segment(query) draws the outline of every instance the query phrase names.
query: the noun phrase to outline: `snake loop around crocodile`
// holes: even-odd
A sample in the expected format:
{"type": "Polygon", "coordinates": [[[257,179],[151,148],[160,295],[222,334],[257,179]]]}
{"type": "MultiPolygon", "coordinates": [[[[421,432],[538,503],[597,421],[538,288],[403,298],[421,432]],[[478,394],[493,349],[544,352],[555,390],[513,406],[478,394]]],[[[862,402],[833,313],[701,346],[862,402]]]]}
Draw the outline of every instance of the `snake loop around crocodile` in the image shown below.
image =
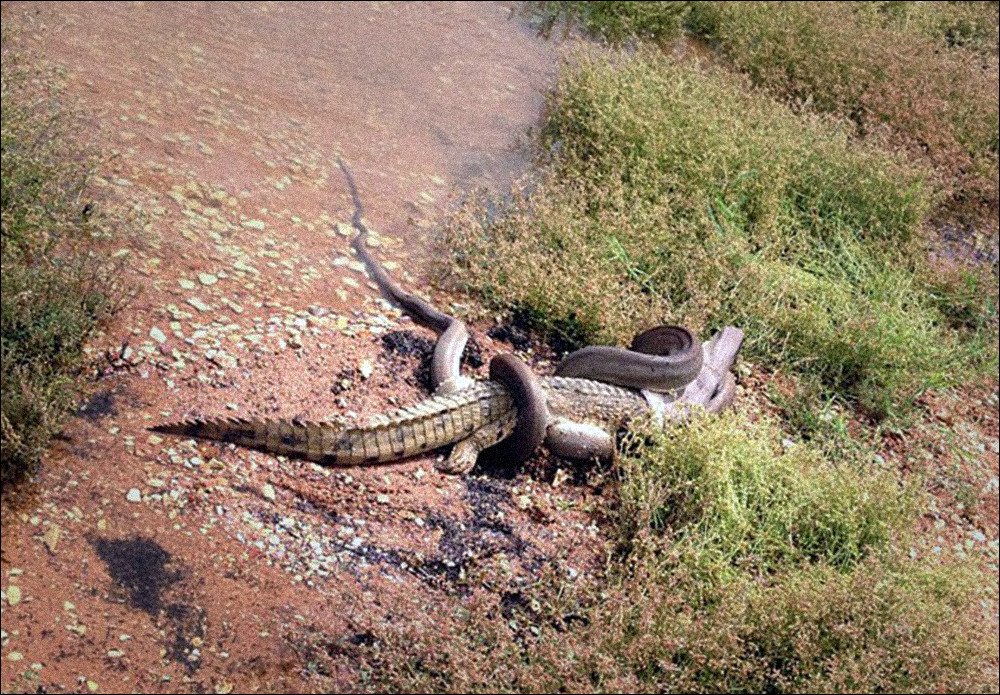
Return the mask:
{"type": "Polygon", "coordinates": [[[416,320],[440,334],[431,369],[436,391],[433,397],[391,413],[376,415],[354,426],[334,422],[255,418],[195,417],[151,427],[152,432],[231,444],[275,454],[304,458],[325,465],[368,465],[400,460],[454,444],[450,457],[436,465],[442,472],[465,473],[472,469],[483,449],[500,450],[498,459],[515,464],[528,457],[541,441],[558,457],[589,460],[613,458],[616,449],[614,433],[634,418],[648,413],[659,423],[682,420],[699,410],[716,413],[732,403],[736,384],[730,371],[743,340],[743,331],[728,326],[700,346],[684,328],[663,326],[636,336],[630,350],[604,347],[572,353],[557,376],[536,377],[515,355],[498,355],[491,363],[489,381],[463,379],[458,368],[469,333],[461,321],[439,311],[425,301],[400,289],[368,253],[360,196],[348,169],[340,162],[354,202],[355,249],[383,293],[416,320]],[[627,384],[628,388],[593,379],[593,375],[627,384]]]}
{"type": "MultiPolygon", "coordinates": [[[[702,366],[702,350],[688,330],[678,326],[659,326],[636,336],[630,349],[607,346],[589,346],[576,351],[567,356],[556,370],[559,376],[585,378],[630,388],[665,392],[684,387],[696,378],[702,366]]],[[[352,245],[381,291],[415,320],[441,334],[435,349],[432,371],[435,387],[448,380],[459,377],[460,358],[470,334],[461,321],[435,308],[424,300],[402,289],[374,259],[367,248],[366,240],[370,232],[363,221],[363,207],[353,178],[345,163],[338,159],[338,164],[347,180],[354,206],[352,222],[357,232],[352,245]]]]}
{"type": "MultiPolygon", "coordinates": [[[[644,389],[655,392],[667,392],[683,388],[695,380],[702,368],[703,350],[690,332],[681,326],[660,326],[636,335],[630,349],[607,346],[589,346],[571,353],[559,365],[556,372],[558,376],[583,378],[635,389],[644,389]]],[[[342,159],[336,162],[346,178],[354,207],[352,224],[358,232],[351,244],[381,291],[415,320],[440,334],[434,353],[431,372],[433,387],[439,390],[443,385],[459,383],[462,353],[469,337],[468,330],[461,321],[438,310],[424,300],[402,289],[370,254],[366,242],[370,232],[363,220],[363,207],[353,176],[342,159]]],[[[519,412],[514,433],[501,445],[509,457],[519,462],[527,458],[544,439],[548,420],[544,397],[535,375],[521,362],[512,356],[500,355],[491,362],[490,379],[501,383],[511,391],[519,412]]]]}

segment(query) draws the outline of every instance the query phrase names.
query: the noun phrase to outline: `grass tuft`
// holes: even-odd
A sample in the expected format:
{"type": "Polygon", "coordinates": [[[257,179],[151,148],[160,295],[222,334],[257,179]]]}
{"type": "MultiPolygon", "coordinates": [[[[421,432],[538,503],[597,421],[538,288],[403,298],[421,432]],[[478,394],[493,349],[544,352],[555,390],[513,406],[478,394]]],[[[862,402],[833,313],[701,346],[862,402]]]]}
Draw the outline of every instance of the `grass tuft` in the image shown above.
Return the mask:
{"type": "Polygon", "coordinates": [[[907,529],[913,514],[913,501],[890,474],[873,470],[861,470],[851,461],[836,466],[822,456],[818,449],[782,441],[779,429],[766,423],[751,423],[745,418],[730,416],[695,421],[688,426],[649,431],[639,434],[644,443],[633,455],[623,458],[619,540],[625,547],[647,547],[631,554],[660,555],[705,572],[703,582],[725,582],[735,574],[766,575],[815,562],[845,572],[873,552],[881,552],[907,529]]]}
{"type": "Polygon", "coordinates": [[[877,418],[903,411],[923,390],[959,381],[971,370],[983,369],[981,354],[965,349],[950,313],[987,326],[980,310],[996,310],[971,299],[962,284],[943,282],[928,267],[927,246],[919,230],[933,202],[924,170],[852,140],[842,122],[797,113],[752,90],[740,79],[647,52],[611,59],[584,54],[565,70],[551,97],[542,141],[550,159],[528,199],[515,201],[502,216],[484,219],[472,208],[445,231],[446,246],[457,249],[448,271],[495,306],[516,308],[559,339],[624,343],[639,328],[666,322],[686,323],[702,333],[730,322],[747,330],[747,354],[760,365],[821,383],[823,396],[859,405],[877,418]]]}
{"type": "Polygon", "coordinates": [[[5,38],[2,69],[2,109],[0,139],[2,154],[2,199],[0,206],[2,262],[0,301],[2,357],[0,361],[0,438],[2,445],[0,480],[4,487],[33,473],[41,456],[76,400],[84,358],[83,347],[99,326],[120,306],[125,295],[117,271],[118,262],[109,257],[108,244],[126,233],[128,223],[93,210],[83,198],[96,160],[67,137],[67,113],[59,108],[44,86],[44,76],[24,69],[22,61],[8,51],[5,38]]]}

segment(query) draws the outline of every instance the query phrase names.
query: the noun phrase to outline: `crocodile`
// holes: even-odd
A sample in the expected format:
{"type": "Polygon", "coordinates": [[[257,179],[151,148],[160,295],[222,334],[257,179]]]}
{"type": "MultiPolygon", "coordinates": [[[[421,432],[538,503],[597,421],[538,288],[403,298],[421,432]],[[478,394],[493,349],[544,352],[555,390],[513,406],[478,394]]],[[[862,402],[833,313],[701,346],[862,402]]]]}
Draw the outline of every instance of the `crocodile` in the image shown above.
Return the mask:
{"type": "Polygon", "coordinates": [[[397,286],[368,251],[360,197],[348,167],[338,162],[347,180],[355,206],[353,224],[358,232],[352,245],[383,293],[414,319],[439,333],[432,363],[433,396],[417,404],[371,418],[353,427],[330,421],[310,422],[295,420],[238,418],[197,418],[150,428],[158,433],[234,444],[268,453],[306,459],[326,466],[380,464],[412,457],[454,444],[451,455],[437,466],[446,473],[465,473],[473,468],[481,451],[495,446],[503,458],[519,463],[544,442],[555,455],[573,459],[609,459],[615,455],[615,434],[635,418],[649,415],[661,424],[686,417],[697,408],[716,413],[732,404],[736,384],[730,370],[742,343],[743,332],[728,326],[704,343],[698,345],[683,327],[660,327],[638,334],[630,350],[597,345],[573,353],[558,367],[556,376],[536,377],[512,355],[499,355],[490,364],[490,380],[472,380],[460,375],[460,358],[469,334],[464,324],[397,286]]]}

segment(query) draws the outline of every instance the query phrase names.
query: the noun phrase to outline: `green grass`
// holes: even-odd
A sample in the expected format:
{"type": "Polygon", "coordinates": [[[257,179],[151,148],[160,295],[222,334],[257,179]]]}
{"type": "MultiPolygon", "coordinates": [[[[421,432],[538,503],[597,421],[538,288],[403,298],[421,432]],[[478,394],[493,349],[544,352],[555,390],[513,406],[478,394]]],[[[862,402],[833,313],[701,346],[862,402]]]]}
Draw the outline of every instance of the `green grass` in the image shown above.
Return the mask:
{"type": "Polygon", "coordinates": [[[836,466],[815,448],[798,444],[784,449],[777,427],[732,416],[694,422],[689,426],[642,433],[648,444],[620,462],[624,480],[620,493],[619,542],[628,548],[652,538],[653,556],[668,546],[672,555],[691,569],[701,570],[703,585],[726,582],[741,574],[766,575],[814,562],[846,572],[873,550],[884,550],[908,529],[915,506],[890,473],[861,469],[849,459],[836,466]]]}
{"type": "Polygon", "coordinates": [[[585,55],[565,70],[549,101],[542,145],[552,154],[529,199],[516,201],[499,217],[481,218],[474,208],[448,228],[444,242],[456,251],[449,270],[469,289],[499,308],[513,307],[545,330],[573,342],[624,342],[640,328],[665,322],[685,323],[702,333],[730,322],[746,329],[746,352],[755,362],[817,384],[822,396],[860,405],[877,417],[903,411],[922,390],[960,381],[971,369],[982,368],[983,356],[962,340],[986,329],[994,305],[974,303],[990,279],[970,274],[962,283],[950,283],[928,268],[927,249],[919,230],[933,202],[925,170],[851,139],[842,122],[797,113],[748,88],[739,77],[680,63],[654,52],[611,59],[585,55]],[[971,325],[952,331],[949,312],[952,308],[971,325]]]}
{"type": "Polygon", "coordinates": [[[885,142],[887,147],[907,149],[915,159],[931,163],[937,175],[937,186],[948,195],[946,207],[994,226],[998,207],[997,160],[998,144],[998,72],[995,52],[988,56],[961,46],[949,49],[940,35],[953,37],[952,43],[962,43],[958,36],[982,37],[985,26],[991,21],[995,47],[996,4],[946,6],[942,3],[901,3],[898,7],[886,4],[882,9],[851,3],[707,3],[696,4],[690,24],[698,34],[712,41],[738,70],[745,72],[755,84],[788,101],[850,118],[861,135],[885,142]]]}
{"type": "Polygon", "coordinates": [[[40,74],[29,72],[5,44],[2,71],[2,204],[0,210],[2,217],[2,264],[0,301],[2,360],[0,364],[0,423],[2,438],[0,480],[5,487],[34,471],[50,440],[74,405],[79,392],[84,344],[120,304],[124,296],[117,274],[117,264],[107,254],[110,241],[128,234],[128,223],[97,212],[84,214],[85,192],[95,160],[81,148],[72,144],[65,131],[68,115],[54,103],[40,74]]]}
{"type": "Polygon", "coordinates": [[[805,445],[783,451],[778,428],[771,423],[730,416],[661,432],[644,431],[641,448],[622,461],[614,548],[601,579],[567,582],[558,566],[506,608],[480,595],[455,614],[435,616],[436,630],[378,627],[373,648],[348,650],[370,669],[373,690],[453,692],[889,692],[988,691],[992,684],[982,665],[995,655],[995,637],[975,609],[981,579],[975,566],[911,559],[907,551],[915,509],[913,493],[899,487],[891,472],[878,472],[849,461],[833,462],[805,445]]]}
{"type": "Polygon", "coordinates": [[[681,23],[688,33],[710,42],[728,65],[749,76],[753,83],[797,108],[834,114],[850,120],[858,136],[872,139],[891,149],[901,149],[934,168],[934,184],[944,195],[940,214],[995,228],[1000,194],[997,178],[1000,87],[997,64],[998,12],[997,3],[879,2],[849,2],[839,3],[783,2],[598,3],[544,2],[528,6],[548,27],[565,18],[582,26],[587,32],[621,43],[638,38],[662,41],[678,35],[681,23]]]}
{"type": "Polygon", "coordinates": [[[689,13],[691,3],[683,1],[639,2],[616,1],[602,2],[571,1],[563,2],[527,2],[522,4],[522,14],[535,18],[542,34],[549,35],[557,24],[566,20],[577,24],[589,34],[601,37],[611,43],[621,43],[636,37],[658,41],[667,41],[680,35],[685,19],[689,13]]]}

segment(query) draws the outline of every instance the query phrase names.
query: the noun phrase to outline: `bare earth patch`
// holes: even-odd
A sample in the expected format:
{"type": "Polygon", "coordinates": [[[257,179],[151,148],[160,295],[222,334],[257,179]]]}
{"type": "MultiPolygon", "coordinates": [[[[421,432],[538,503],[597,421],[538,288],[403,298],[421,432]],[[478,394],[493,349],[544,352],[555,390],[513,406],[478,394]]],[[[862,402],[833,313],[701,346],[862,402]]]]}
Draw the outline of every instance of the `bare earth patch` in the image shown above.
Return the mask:
{"type": "MultiPolygon", "coordinates": [[[[542,90],[553,73],[557,52],[493,3],[442,5],[259,3],[248,5],[6,4],[3,23],[20,26],[17,42],[55,64],[67,98],[96,116],[80,128],[101,150],[115,154],[98,183],[114,197],[135,202],[146,223],[146,245],[122,250],[142,294],[92,350],[101,368],[91,397],[48,455],[36,485],[15,505],[4,506],[2,691],[292,691],[359,687],[358,667],[336,645],[364,645],[372,627],[388,620],[436,627],[428,616],[445,616],[475,594],[506,596],[553,567],[582,575],[597,562],[588,542],[597,536],[587,511],[594,488],[491,478],[463,480],[440,476],[427,458],[388,467],[330,470],[255,454],[151,436],[148,425],[196,413],[324,418],[361,417],[419,400],[420,338],[382,342],[397,330],[427,336],[382,301],[349,251],[350,200],[334,159],[341,155],[355,172],[385,264],[410,287],[421,288],[430,221],[441,215],[454,191],[485,185],[500,191],[527,164],[518,139],[539,117],[542,90]],[[485,589],[478,576],[499,567],[507,585],[485,589]],[[322,660],[314,652],[318,634],[326,647],[322,660]]],[[[504,345],[479,334],[485,358],[504,345]]]]}

